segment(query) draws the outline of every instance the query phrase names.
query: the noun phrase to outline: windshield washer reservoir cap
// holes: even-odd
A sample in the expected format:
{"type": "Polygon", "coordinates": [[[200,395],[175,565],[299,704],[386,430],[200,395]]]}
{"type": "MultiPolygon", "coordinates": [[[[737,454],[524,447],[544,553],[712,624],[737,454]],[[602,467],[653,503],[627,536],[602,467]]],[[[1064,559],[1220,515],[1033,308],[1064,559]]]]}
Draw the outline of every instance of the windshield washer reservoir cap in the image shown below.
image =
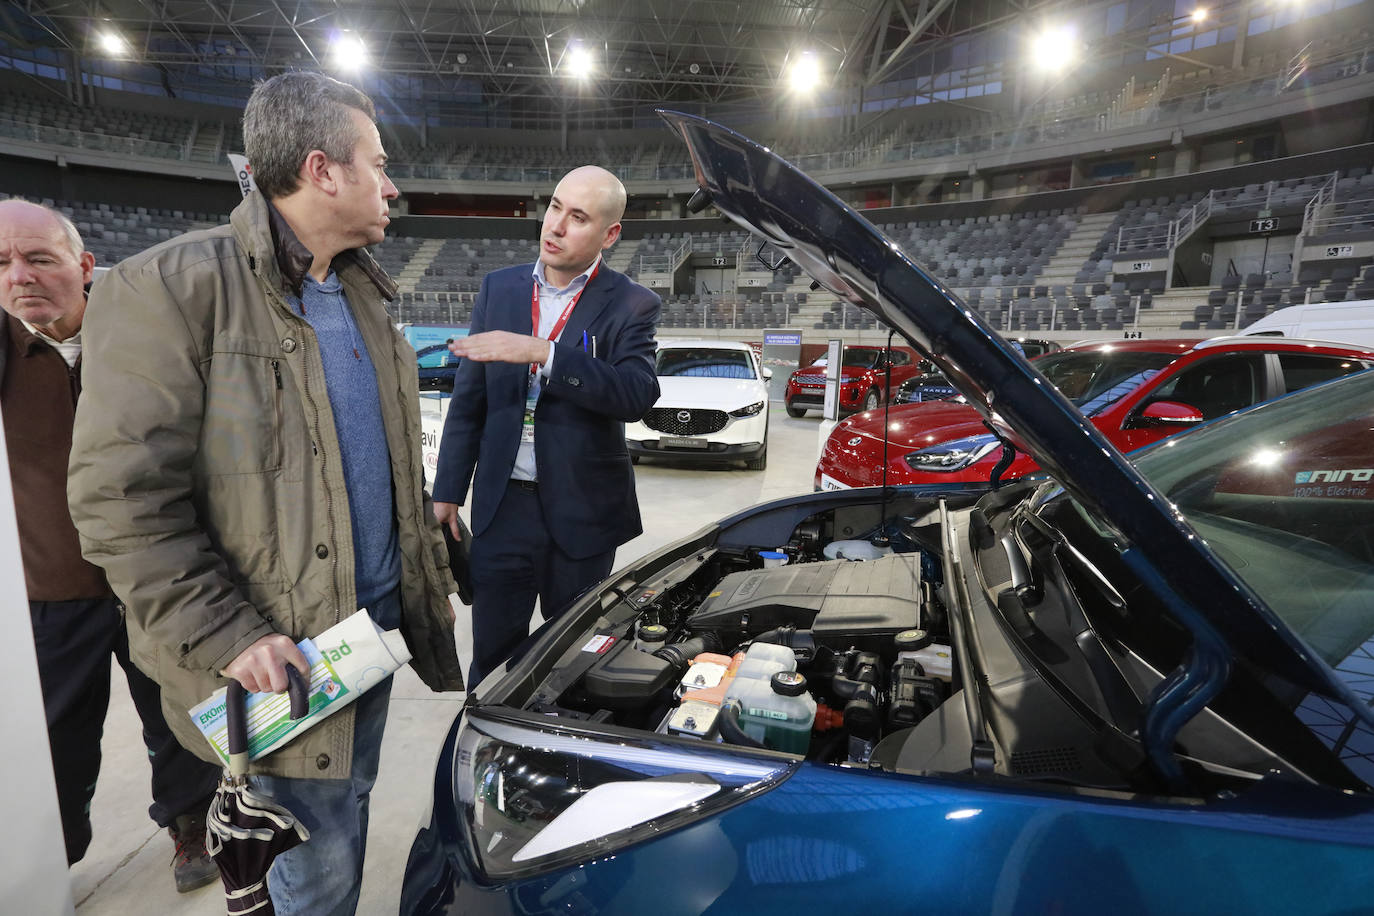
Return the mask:
{"type": "Polygon", "coordinates": [[[774,693],[785,696],[799,696],[806,692],[806,679],[804,675],[794,671],[784,671],[773,674],[770,680],[770,685],[774,693]]]}

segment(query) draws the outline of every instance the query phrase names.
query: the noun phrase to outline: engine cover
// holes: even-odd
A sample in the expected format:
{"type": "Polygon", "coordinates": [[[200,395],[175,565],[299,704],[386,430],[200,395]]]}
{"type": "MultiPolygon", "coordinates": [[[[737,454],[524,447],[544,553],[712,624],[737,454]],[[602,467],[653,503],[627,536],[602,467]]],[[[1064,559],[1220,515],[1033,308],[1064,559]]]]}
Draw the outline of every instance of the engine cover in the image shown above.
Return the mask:
{"type": "Polygon", "coordinates": [[[851,647],[882,648],[889,644],[892,635],[922,625],[920,556],[913,553],[893,555],[870,561],[835,560],[737,572],[723,578],[689,618],[686,626],[693,631],[712,630],[736,631],[751,636],[785,625],[811,631],[816,643],[839,649],[851,647]]]}

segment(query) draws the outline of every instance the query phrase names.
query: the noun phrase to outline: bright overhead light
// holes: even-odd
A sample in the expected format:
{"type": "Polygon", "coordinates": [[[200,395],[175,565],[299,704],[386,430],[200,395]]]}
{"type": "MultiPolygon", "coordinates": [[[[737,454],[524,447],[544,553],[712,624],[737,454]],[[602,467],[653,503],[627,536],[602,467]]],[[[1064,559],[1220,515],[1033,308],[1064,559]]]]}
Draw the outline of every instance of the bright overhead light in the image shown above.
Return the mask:
{"type": "Polygon", "coordinates": [[[1039,69],[1047,71],[1059,71],[1077,61],[1079,51],[1076,30],[1072,25],[1061,25],[1047,28],[1032,38],[1030,49],[1032,63],[1039,69]]]}
{"type": "Polygon", "coordinates": [[[814,54],[808,51],[803,53],[792,62],[788,74],[788,81],[792,90],[796,92],[808,92],[817,88],[821,82],[821,72],[820,63],[814,54]]]}
{"type": "Polygon", "coordinates": [[[1207,19],[1209,14],[1206,8],[1199,7],[1192,12],[1191,18],[1194,23],[1202,23],[1207,19]]]}
{"type": "Polygon", "coordinates": [[[566,53],[565,73],[570,76],[577,79],[586,79],[591,76],[595,68],[595,61],[590,51],[584,46],[577,44],[569,47],[566,53]]]}
{"type": "Polygon", "coordinates": [[[351,32],[341,32],[333,36],[331,43],[333,60],[336,66],[350,70],[356,70],[366,65],[368,61],[368,55],[366,45],[360,36],[351,32]]]}
{"type": "Polygon", "coordinates": [[[114,31],[106,29],[98,34],[98,42],[100,47],[107,55],[123,55],[129,53],[129,47],[124,38],[114,31]]]}

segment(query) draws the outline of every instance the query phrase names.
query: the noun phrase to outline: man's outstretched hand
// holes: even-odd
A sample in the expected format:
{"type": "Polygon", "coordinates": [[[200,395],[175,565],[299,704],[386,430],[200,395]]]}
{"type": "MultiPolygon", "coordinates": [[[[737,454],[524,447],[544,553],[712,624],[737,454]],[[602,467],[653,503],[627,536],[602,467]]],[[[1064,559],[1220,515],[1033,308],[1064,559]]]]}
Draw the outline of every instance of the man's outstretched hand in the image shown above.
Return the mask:
{"type": "Polygon", "coordinates": [[[523,364],[537,363],[542,364],[548,359],[550,346],[547,340],[529,335],[523,335],[505,331],[487,331],[456,339],[448,345],[449,350],[457,356],[481,362],[501,362],[523,364]]]}

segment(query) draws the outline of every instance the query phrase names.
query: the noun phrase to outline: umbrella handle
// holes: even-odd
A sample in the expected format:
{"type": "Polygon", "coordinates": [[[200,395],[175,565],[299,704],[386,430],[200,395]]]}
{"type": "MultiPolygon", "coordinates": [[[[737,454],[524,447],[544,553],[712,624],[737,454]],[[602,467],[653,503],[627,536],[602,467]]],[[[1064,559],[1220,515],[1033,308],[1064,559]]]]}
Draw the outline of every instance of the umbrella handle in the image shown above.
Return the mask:
{"type": "MultiPolygon", "coordinates": [[[[248,691],[235,679],[230,678],[226,690],[226,722],[230,769],[231,775],[242,776],[247,773],[249,759],[245,703],[248,691]]],[[[298,720],[309,714],[309,700],[308,687],[304,677],[294,665],[286,664],[291,720],[298,720]]]]}
{"type": "Polygon", "coordinates": [[[287,663],[285,667],[288,683],[288,693],[290,704],[290,717],[293,721],[303,718],[309,714],[310,710],[308,684],[301,672],[294,665],[287,663]]]}

